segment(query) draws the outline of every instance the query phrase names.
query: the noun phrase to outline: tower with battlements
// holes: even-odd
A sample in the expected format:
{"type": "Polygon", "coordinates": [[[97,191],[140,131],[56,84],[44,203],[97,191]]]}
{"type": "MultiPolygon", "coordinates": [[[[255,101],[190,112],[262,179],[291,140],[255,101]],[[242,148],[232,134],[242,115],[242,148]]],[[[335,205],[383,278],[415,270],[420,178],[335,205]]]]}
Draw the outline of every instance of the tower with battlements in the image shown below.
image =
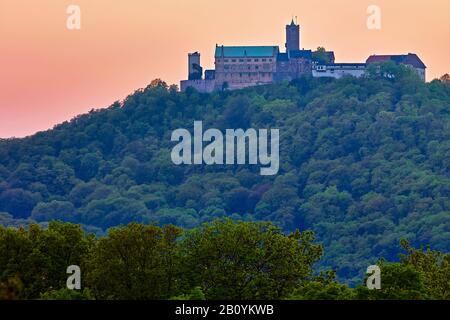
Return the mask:
{"type": "Polygon", "coordinates": [[[294,22],[293,18],[290,25],[286,25],[286,43],[285,45],[286,49],[287,54],[291,51],[296,51],[300,50],[300,26],[294,22]]]}

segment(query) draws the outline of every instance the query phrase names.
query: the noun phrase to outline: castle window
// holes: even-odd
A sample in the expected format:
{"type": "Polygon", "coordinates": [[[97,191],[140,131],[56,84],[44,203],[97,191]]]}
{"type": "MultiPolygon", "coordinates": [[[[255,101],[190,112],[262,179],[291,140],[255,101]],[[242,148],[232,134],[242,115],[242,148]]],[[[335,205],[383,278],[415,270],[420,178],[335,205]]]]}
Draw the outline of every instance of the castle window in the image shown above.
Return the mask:
{"type": "Polygon", "coordinates": [[[259,59],[254,59],[254,62],[259,62],[259,59]]]}
{"type": "Polygon", "coordinates": [[[227,59],[225,59],[224,62],[229,62],[229,60],[227,59]]]}
{"type": "Polygon", "coordinates": [[[244,62],[244,59],[239,59],[239,62],[244,62]]]}
{"type": "Polygon", "coordinates": [[[230,61],[235,62],[236,62],[236,59],[233,59],[230,61]]]}
{"type": "Polygon", "coordinates": [[[264,58],[263,60],[262,58],[262,62],[266,62],[268,60],[264,58]]]}

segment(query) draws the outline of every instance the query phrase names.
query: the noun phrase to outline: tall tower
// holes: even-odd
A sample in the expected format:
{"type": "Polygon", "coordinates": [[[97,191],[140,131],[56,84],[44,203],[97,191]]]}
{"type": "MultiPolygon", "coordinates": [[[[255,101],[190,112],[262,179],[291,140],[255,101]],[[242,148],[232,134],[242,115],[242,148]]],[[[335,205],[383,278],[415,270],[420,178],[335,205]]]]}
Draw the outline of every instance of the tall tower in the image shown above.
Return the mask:
{"type": "Polygon", "coordinates": [[[192,53],[188,54],[188,79],[191,80],[198,80],[202,78],[203,70],[200,63],[200,54],[197,52],[192,53]]]}
{"type": "Polygon", "coordinates": [[[295,50],[300,50],[300,26],[295,23],[293,19],[292,20],[290,25],[286,25],[286,44],[285,44],[287,52],[295,50]]]}

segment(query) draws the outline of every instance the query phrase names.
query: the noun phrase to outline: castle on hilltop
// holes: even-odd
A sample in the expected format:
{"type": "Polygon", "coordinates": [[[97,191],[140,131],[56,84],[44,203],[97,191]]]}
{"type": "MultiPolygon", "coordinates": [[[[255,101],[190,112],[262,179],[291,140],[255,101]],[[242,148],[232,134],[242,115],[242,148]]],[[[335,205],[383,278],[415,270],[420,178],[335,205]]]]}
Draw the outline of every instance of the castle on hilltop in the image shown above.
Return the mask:
{"type": "Polygon", "coordinates": [[[233,90],[252,86],[276,83],[286,80],[290,81],[305,75],[311,75],[315,77],[327,77],[340,78],[347,75],[357,77],[363,76],[368,64],[390,60],[413,68],[424,82],[426,77],[426,66],[416,54],[410,53],[406,55],[373,55],[368,58],[365,63],[336,63],[333,51],[318,50],[316,51],[300,49],[300,26],[292,20],[290,24],[286,26],[286,35],[285,52],[281,52],[278,46],[232,46],[216,45],[215,56],[215,69],[203,71],[200,61],[200,53],[196,52],[188,54],[188,80],[183,80],[180,84],[181,91],[185,91],[189,86],[200,92],[209,92],[228,89],[233,90]]]}

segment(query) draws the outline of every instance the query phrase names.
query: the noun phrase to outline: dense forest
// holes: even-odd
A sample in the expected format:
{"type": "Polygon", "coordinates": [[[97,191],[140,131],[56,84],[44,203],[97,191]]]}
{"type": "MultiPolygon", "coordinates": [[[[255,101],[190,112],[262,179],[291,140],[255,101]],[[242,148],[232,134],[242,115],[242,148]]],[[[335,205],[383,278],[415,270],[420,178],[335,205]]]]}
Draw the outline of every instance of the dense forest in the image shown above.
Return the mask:
{"type": "MultiPolygon", "coordinates": [[[[270,221],[286,234],[299,230],[312,230],[316,236],[316,242],[324,247],[324,254],[314,266],[315,273],[336,270],[337,279],[352,285],[359,285],[367,267],[382,258],[392,261],[398,261],[400,239],[406,239],[415,248],[429,246],[434,250],[447,252],[450,247],[450,85],[438,80],[423,84],[407,67],[388,63],[381,65],[373,65],[365,78],[321,79],[306,77],[287,83],[205,94],[190,90],[183,93],[159,80],[105,109],[93,110],[88,114],[79,116],[52,129],[26,138],[0,140],[0,225],[19,227],[36,222],[45,227],[52,220],[82,224],[84,230],[101,237],[106,235],[109,228],[134,222],[158,226],[173,224],[185,229],[193,229],[207,222],[224,217],[242,221],[270,221]],[[177,166],[172,163],[170,153],[175,143],[171,142],[171,131],[180,128],[192,129],[194,120],[202,120],[204,128],[276,128],[280,130],[280,170],[276,176],[260,176],[259,166],[249,165],[185,165],[177,166]]],[[[98,241],[99,246],[114,238],[112,232],[109,237],[98,241]]],[[[178,294],[177,290],[160,296],[167,297],[178,294]]],[[[202,287],[207,297],[215,295],[202,287]]],[[[33,298],[43,287],[38,287],[33,293],[33,298]]],[[[24,238],[32,236],[21,230],[24,238]]]]}
{"type": "Polygon", "coordinates": [[[187,231],[172,225],[157,226],[132,223],[124,227],[111,228],[107,235],[99,239],[92,235],[86,235],[80,225],[52,221],[46,229],[32,223],[28,229],[0,227],[0,299],[91,300],[95,299],[208,300],[278,300],[282,299],[299,300],[322,300],[439,299],[450,299],[450,254],[429,250],[423,251],[412,248],[407,241],[401,240],[401,246],[404,250],[399,263],[381,260],[377,262],[381,270],[381,289],[369,290],[361,278],[359,287],[353,288],[336,281],[333,269],[314,276],[312,266],[323,255],[323,247],[315,243],[314,233],[310,231],[295,231],[286,235],[278,226],[265,222],[237,222],[230,219],[219,219],[187,231]],[[67,272],[67,267],[74,265],[80,268],[80,288],[73,290],[66,287],[71,272],[67,272]]]}

